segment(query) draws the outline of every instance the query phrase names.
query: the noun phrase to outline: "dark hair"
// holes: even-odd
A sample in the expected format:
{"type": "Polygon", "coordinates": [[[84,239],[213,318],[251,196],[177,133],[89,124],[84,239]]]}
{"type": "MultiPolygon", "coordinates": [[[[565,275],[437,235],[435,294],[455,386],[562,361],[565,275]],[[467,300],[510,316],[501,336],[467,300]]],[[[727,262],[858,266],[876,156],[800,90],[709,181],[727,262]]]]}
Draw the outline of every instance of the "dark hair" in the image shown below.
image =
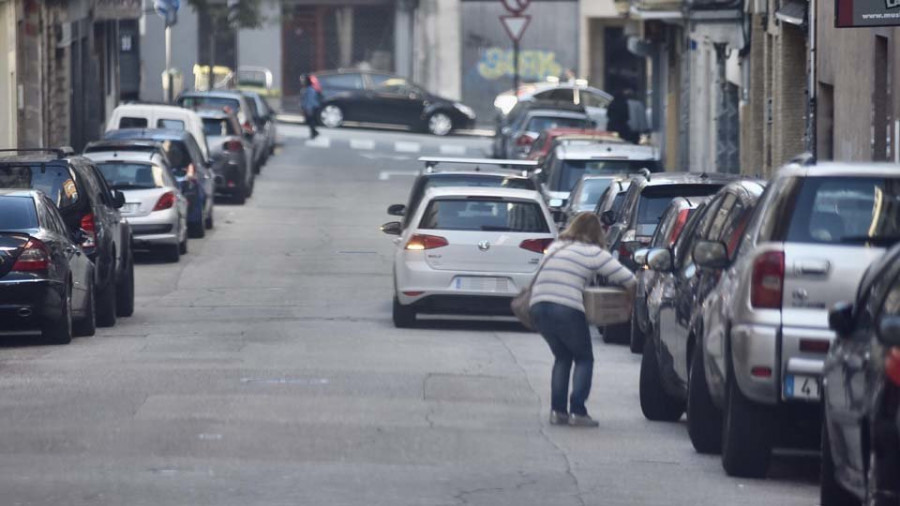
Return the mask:
{"type": "Polygon", "coordinates": [[[559,234],[559,240],[579,242],[596,245],[602,247],[605,243],[605,234],[601,223],[597,215],[590,212],[583,212],[576,215],[563,232],[559,234]]]}

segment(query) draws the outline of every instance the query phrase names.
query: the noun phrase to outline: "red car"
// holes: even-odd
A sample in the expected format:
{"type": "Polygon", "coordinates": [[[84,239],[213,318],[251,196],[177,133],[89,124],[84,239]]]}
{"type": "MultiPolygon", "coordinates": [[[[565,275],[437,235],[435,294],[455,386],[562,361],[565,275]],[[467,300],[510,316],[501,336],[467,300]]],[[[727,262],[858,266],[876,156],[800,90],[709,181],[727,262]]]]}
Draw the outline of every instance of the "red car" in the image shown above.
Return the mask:
{"type": "Polygon", "coordinates": [[[543,161],[552,148],[557,144],[557,140],[565,139],[580,140],[593,140],[607,142],[624,142],[617,134],[599,130],[571,128],[557,128],[546,130],[540,134],[538,138],[534,141],[527,157],[528,160],[534,160],[543,161]]]}

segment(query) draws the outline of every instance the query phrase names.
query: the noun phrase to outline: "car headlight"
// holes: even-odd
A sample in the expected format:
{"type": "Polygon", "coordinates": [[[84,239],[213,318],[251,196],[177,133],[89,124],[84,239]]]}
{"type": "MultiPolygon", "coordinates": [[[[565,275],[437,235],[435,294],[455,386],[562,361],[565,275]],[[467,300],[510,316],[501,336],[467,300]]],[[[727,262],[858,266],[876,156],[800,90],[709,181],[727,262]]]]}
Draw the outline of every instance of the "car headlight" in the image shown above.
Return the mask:
{"type": "Polygon", "coordinates": [[[475,118],[475,113],[473,109],[461,103],[454,103],[455,108],[466,116],[470,118],[475,118]]]}

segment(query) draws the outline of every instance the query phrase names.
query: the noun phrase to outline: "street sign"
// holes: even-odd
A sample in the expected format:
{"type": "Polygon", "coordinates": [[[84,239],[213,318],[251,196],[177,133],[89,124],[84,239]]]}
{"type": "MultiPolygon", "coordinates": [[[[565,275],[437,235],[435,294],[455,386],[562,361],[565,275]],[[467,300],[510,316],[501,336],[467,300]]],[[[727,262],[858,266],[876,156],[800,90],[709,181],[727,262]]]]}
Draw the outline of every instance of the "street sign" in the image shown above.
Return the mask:
{"type": "Polygon", "coordinates": [[[517,15],[524,11],[530,4],[531,0],[501,0],[505,8],[511,13],[517,15]]]}
{"type": "Polygon", "coordinates": [[[165,21],[166,27],[174,25],[177,21],[177,13],[180,7],[180,0],[154,0],[154,9],[158,15],[162,17],[165,21]]]}
{"type": "Polygon", "coordinates": [[[504,28],[512,40],[517,42],[520,41],[531,20],[531,16],[527,15],[509,15],[507,16],[500,16],[500,19],[503,24],[504,28]]]}

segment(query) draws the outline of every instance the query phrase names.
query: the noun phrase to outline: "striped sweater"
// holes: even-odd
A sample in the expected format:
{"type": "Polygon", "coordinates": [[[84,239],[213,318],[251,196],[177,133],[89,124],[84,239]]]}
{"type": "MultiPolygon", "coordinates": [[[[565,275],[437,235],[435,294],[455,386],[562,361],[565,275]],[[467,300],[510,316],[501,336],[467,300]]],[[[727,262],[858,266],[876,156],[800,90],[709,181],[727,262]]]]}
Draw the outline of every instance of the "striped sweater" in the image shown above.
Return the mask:
{"type": "Polygon", "coordinates": [[[566,241],[556,241],[548,249],[533,285],[530,306],[542,302],[550,302],[562,305],[584,312],[583,291],[598,274],[610,285],[623,286],[635,285],[636,281],[634,275],[617,261],[609,252],[595,245],[585,243],[566,241]],[[563,250],[550,256],[554,251],[563,250]]]}

